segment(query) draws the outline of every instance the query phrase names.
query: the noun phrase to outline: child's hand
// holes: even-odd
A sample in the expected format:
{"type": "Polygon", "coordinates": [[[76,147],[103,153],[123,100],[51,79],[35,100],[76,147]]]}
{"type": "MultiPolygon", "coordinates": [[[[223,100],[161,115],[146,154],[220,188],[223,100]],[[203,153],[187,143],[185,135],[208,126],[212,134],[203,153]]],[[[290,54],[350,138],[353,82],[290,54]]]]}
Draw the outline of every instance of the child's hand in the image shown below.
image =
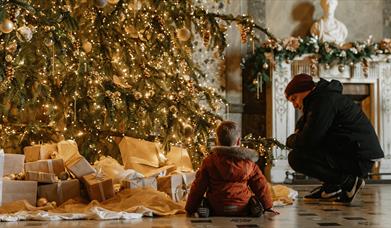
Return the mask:
{"type": "Polygon", "coordinates": [[[280,213],[272,208],[268,208],[270,209],[266,209],[265,212],[270,212],[274,215],[279,215],[280,213]]]}

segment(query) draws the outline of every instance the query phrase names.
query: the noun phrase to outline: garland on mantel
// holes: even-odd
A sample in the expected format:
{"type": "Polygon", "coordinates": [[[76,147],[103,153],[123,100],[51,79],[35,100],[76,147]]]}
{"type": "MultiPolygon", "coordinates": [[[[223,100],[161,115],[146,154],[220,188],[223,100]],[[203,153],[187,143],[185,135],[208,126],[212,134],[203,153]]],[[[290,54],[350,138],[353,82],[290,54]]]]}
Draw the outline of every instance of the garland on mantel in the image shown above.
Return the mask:
{"type": "Polygon", "coordinates": [[[321,42],[317,37],[310,36],[302,38],[291,37],[281,40],[269,38],[255,49],[254,53],[249,56],[245,59],[244,66],[248,73],[245,78],[246,84],[253,91],[255,87],[259,93],[263,82],[268,82],[270,71],[274,69],[276,64],[285,61],[288,63],[295,58],[302,56],[306,54],[311,54],[311,60],[315,69],[317,64],[324,64],[326,69],[339,64],[339,70],[343,71],[345,65],[353,65],[357,63],[361,63],[364,74],[368,73],[369,62],[373,56],[381,54],[387,55],[387,62],[391,62],[391,39],[384,39],[377,43],[373,42],[371,35],[367,41],[361,41],[351,42],[340,45],[330,42],[321,42]]]}

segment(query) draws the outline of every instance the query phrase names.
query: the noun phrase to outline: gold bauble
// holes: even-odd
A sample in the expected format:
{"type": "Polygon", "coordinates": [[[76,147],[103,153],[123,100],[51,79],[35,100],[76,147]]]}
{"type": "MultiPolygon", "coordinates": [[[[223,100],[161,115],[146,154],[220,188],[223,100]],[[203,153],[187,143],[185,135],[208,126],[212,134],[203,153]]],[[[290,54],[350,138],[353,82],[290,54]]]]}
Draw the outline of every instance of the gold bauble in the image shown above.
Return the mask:
{"type": "Polygon", "coordinates": [[[113,5],[118,3],[120,1],[118,0],[108,0],[106,1],[110,4],[114,4],[113,5]]]}
{"type": "Polygon", "coordinates": [[[91,42],[90,42],[87,40],[83,42],[82,46],[83,50],[87,53],[91,52],[92,48],[92,46],[91,42]]]}
{"type": "Polygon", "coordinates": [[[185,27],[176,30],[177,36],[177,37],[180,41],[184,42],[189,40],[191,36],[191,33],[189,29],[185,27]]]}
{"type": "Polygon", "coordinates": [[[38,207],[42,207],[47,205],[48,201],[46,198],[42,197],[38,199],[37,204],[38,207]]]}
{"type": "Polygon", "coordinates": [[[106,1],[108,0],[94,0],[94,5],[98,8],[102,8],[106,6],[108,2],[106,1]]]}
{"type": "Polygon", "coordinates": [[[8,33],[12,32],[12,31],[14,28],[14,24],[11,20],[7,19],[4,19],[0,26],[0,31],[4,33],[8,33]]]}
{"type": "Polygon", "coordinates": [[[194,132],[194,129],[191,125],[187,124],[185,124],[183,129],[184,131],[184,136],[188,138],[192,136],[194,132]]]}
{"type": "Polygon", "coordinates": [[[6,55],[5,59],[7,63],[8,62],[12,62],[13,58],[11,55],[6,55]]]}

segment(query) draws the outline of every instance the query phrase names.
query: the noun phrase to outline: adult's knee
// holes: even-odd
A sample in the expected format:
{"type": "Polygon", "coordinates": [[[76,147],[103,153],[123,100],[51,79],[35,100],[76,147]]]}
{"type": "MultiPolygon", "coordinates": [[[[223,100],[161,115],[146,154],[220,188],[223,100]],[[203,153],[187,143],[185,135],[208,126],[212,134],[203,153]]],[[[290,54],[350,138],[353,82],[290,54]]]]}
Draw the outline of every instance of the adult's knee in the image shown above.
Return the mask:
{"type": "Polygon", "coordinates": [[[302,167],[303,160],[297,150],[293,150],[289,152],[288,157],[288,162],[291,168],[296,171],[300,171],[301,170],[300,167],[302,167]]]}

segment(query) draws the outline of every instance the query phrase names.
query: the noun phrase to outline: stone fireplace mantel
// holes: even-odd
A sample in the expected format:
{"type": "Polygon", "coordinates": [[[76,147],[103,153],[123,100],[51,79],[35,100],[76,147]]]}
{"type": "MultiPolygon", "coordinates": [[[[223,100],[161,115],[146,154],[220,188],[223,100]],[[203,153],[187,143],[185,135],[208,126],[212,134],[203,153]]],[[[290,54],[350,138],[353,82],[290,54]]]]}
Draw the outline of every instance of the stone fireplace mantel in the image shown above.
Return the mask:
{"type": "MultiPolygon", "coordinates": [[[[306,55],[288,62],[278,63],[272,73],[271,78],[271,82],[267,87],[267,137],[273,137],[284,143],[286,139],[294,130],[296,115],[294,108],[286,99],[284,93],[284,89],[293,76],[300,73],[306,73],[314,76],[315,81],[321,77],[328,80],[335,79],[340,81],[344,84],[354,83],[355,84],[365,84],[369,86],[369,108],[371,112],[367,113],[378,135],[380,142],[385,154],[385,159],[381,162],[380,173],[391,173],[391,66],[390,59],[385,55],[374,56],[369,63],[368,68],[364,69],[361,63],[350,65],[339,65],[331,67],[321,64],[315,64],[312,60],[312,55],[306,55]]],[[[287,152],[276,149],[275,154],[275,158],[285,164],[281,167],[277,165],[274,169],[274,176],[276,176],[276,182],[280,182],[281,175],[285,176],[285,171],[289,169],[286,164],[287,152]]]]}

